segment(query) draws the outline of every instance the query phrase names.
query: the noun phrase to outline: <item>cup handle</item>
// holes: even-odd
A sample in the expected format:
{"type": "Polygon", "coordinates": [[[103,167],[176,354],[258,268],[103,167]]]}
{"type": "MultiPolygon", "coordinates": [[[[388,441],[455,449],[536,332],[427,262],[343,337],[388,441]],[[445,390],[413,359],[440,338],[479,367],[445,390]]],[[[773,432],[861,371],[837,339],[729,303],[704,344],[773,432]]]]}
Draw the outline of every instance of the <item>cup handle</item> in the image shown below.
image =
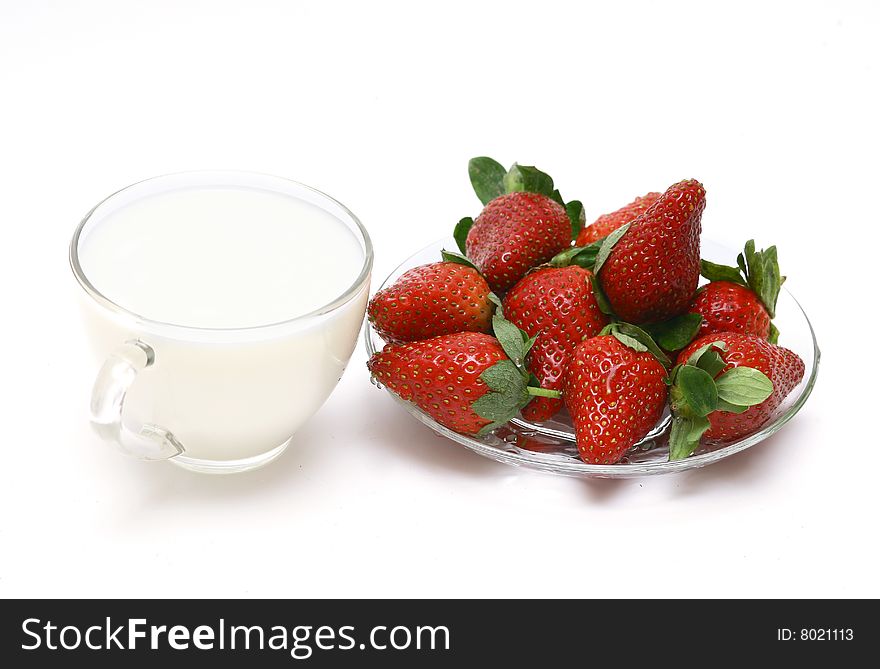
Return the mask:
{"type": "Polygon", "coordinates": [[[155,352],[149,345],[138,339],[127,342],[106,360],[99,371],[93,387],[90,409],[92,426],[103,439],[113,443],[128,455],[144,460],[165,460],[184,453],[184,448],[171,432],[159,426],[151,424],[138,424],[133,426],[123,419],[124,406],[127,393],[140,371],[149,367],[155,362],[155,352]]]}

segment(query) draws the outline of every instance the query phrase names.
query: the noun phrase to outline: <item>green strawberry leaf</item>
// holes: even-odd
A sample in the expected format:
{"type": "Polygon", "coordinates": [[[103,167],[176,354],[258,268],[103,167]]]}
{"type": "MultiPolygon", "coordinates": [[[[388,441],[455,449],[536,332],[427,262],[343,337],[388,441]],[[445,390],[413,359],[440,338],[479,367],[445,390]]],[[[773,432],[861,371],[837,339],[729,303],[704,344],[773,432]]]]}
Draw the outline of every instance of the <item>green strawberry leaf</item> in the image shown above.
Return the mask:
{"type": "Polygon", "coordinates": [[[572,234],[572,240],[575,240],[586,222],[584,208],[581,202],[577,200],[573,200],[564,205],[567,214],[571,224],[572,234]]]}
{"type": "Polygon", "coordinates": [[[673,417],[669,440],[669,460],[673,461],[687,458],[699,447],[700,439],[705,431],[710,427],[709,420],[705,417],[687,418],[680,416],[673,417]]]}
{"type": "Polygon", "coordinates": [[[537,336],[535,336],[526,339],[523,346],[524,357],[528,354],[536,342],[537,336]]]}
{"type": "Polygon", "coordinates": [[[573,264],[573,259],[584,249],[581,247],[570,247],[558,253],[550,260],[548,264],[553,267],[565,267],[573,264]]]}
{"type": "Polygon", "coordinates": [[[742,406],[751,406],[759,404],[766,400],[773,393],[773,385],[770,379],[761,371],[750,367],[735,367],[724,373],[715,381],[718,397],[731,404],[742,406]]]}
{"type": "Polygon", "coordinates": [[[639,352],[649,351],[664,367],[669,368],[672,364],[670,360],[660,348],[650,335],[642,329],[634,325],[623,322],[614,322],[607,325],[600,331],[600,335],[610,334],[616,338],[622,343],[639,352]],[[629,340],[634,340],[638,346],[631,345],[629,340]],[[620,335],[624,335],[622,339],[620,335]]]}
{"type": "Polygon", "coordinates": [[[480,377],[489,387],[493,391],[500,393],[508,392],[518,384],[523,386],[523,392],[525,384],[522,381],[522,373],[512,360],[502,360],[497,363],[483,372],[480,377]]]}
{"type": "Polygon", "coordinates": [[[525,358],[528,350],[534,342],[521,330],[515,325],[496,312],[493,318],[493,328],[495,336],[510,359],[528,379],[528,372],[525,368],[525,358]]]}
{"type": "Polygon", "coordinates": [[[710,281],[727,281],[736,283],[742,285],[747,285],[739,268],[718,264],[705,260],[700,260],[700,272],[702,276],[710,281]]]}
{"type": "Polygon", "coordinates": [[[568,248],[560,252],[550,260],[550,265],[556,267],[565,267],[571,265],[576,265],[591,270],[593,269],[598,252],[605,238],[601,238],[586,246],[568,248]]]}
{"type": "Polygon", "coordinates": [[[747,279],[749,287],[757,294],[771,318],[775,317],[775,311],[778,295],[786,278],[780,274],[776,247],[772,246],[765,250],[756,251],[754,240],[750,240],[746,243],[745,252],[745,260],[747,268],[747,279]]]}
{"type": "Polygon", "coordinates": [[[743,254],[741,252],[737,257],[737,264],[739,269],[743,276],[747,277],[748,274],[746,262],[743,254]]]}
{"type": "Polygon", "coordinates": [[[727,343],[720,341],[711,342],[698,348],[691,354],[685,364],[696,366],[703,354],[711,348],[715,348],[724,351],[728,349],[727,343]]]}
{"type": "Polygon", "coordinates": [[[605,238],[601,246],[597,255],[593,272],[597,275],[602,266],[605,262],[616,244],[621,239],[631,226],[631,223],[627,223],[611,233],[605,238]]]}
{"type": "Polygon", "coordinates": [[[754,239],[746,241],[743,254],[741,254],[745,260],[745,269],[744,274],[748,280],[752,270],[758,268],[758,264],[757,260],[754,239]]]}
{"type": "Polygon", "coordinates": [[[638,352],[647,352],[648,348],[636,339],[617,330],[612,330],[610,334],[623,344],[628,347],[638,352]]]}
{"type": "Polygon", "coordinates": [[[478,268],[467,258],[460,254],[442,249],[441,252],[442,261],[457,263],[474,269],[479,272],[478,268]]]}
{"type": "Polygon", "coordinates": [[[466,240],[469,232],[474,222],[471,217],[464,217],[455,225],[453,236],[459,249],[463,255],[466,255],[466,240]]]}
{"type": "Polygon", "coordinates": [[[757,294],[772,318],[775,316],[775,307],[779,291],[784,280],[780,275],[776,251],[776,247],[772,246],[766,250],[756,251],[754,240],[748,240],[745,245],[744,252],[738,258],[738,262],[744,259],[745,269],[744,273],[749,287],[757,294]]]}
{"type": "Polygon", "coordinates": [[[560,191],[557,189],[555,189],[550,196],[550,200],[551,199],[565,208],[566,204],[561,195],[560,191]]]}
{"type": "Polygon", "coordinates": [[[767,249],[764,253],[764,274],[771,279],[768,284],[767,288],[761,296],[771,318],[775,317],[775,312],[779,293],[787,278],[781,275],[778,262],[778,253],[775,245],[767,249]]]}
{"type": "Polygon", "coordinates": [[[503,181],[508,171],[501,164],[489,157],[477,157],[471,159],[468,164],[468,172],[473,189],[483,205],[505,193],[503,181]]]}
{"type": "Polygon", "coordinates": [[[717,410],[731,413],[740,414],[746,411],[750,407],[732,404],[720,398],[719,397],[718,402],[717,410]]]}
{"type": "Polygon", "coordinates": [[[479,436],[484,436],[496,428],[506,423],[520,412],[522,408],[526,406],[533,396],[527,389],[527,378],[519,367],[511,360],[502,360],[484,371],[480,377],[491,390],[470,405],[474,412],[481,417],[492,422],[479,432],[479,436]]]}
{"type": "Polygon", "coordinates": [[[695,366],[685,365],[680,367],[677,373],[674,385],[670,388],[670,404],[674,415],[692,419],[706,416],[717,408],[718,394],[714,380],[706,371],[695,366]]]}
{"type": "Polygon", "coordinates": [[[595,272],[590,277],[593,293],[600,311],[607,315],[611,316],[615,315],[609,301],[597,278],[595,272]]]}
{"type": "Polygon", "coordinates": [[[503,184],[505,193],[520,192],[531,192],[541,194],[551,198],[554,191],[553,179],[545,173],[532,166],[523,166],[515,163],[504,177],[503,184]]]}
{"type": "Polygon", "coordinates": [[[501,299],[495,293],[490,291],[488,295],[488,299],[496,306],[496,314],[501,315],[502,306],[503,307],[501,299]]]}
{"type": "Polygon", "coordinates": [[[515,416],[517,403],[511,401],[510,395],[499,392],[487,392],[472,404],[472,410],[481,417],[494,422],[503,423],[515,416]]]}
{"type": "Polygon", "coordinates": [[[685,362],[684,364],[696,366],[698,361],[703,354],[714,346],[710,343],[702,346],[698,348],[693,352],[691,354],[685,362]]]}
{"type": "Polygon", "coordinates": [[[496,424],[503,424],[507,422],[518,414],[521,406],[525,405],[531,397],[523,391],[522,398],[517,398],[512,393],[488,392],[473,403],[471,408],[480,417],[491,421],[496,424]]]}
{"type": "Polygon", "coordinates": [[[493,330],[495,335],[508,357],[515,362],[524,358],[523,345],[524,343],[519,328],[502,316],[496,315],[493,316],[493,330]]]}
{"type": "Polygon", "coordinates": [[[778,344],[779,336],[779,331],[775,324],[771,322],[770,326],[770,330],[768,338],[769,343],[774,344],[778,344]]]}
{"type": "Polygon", "coordinates": [[[694,366],[699,368],[706,372],[714,379],[721,371],[727,365],[716,349],[709,347],[697,360],[694,366]]]}
{"type": "Polygon", "coordinates": [[[668,351],[677,351],[684,348],[691,342],[698,332],[703,320],[701,315],[696,313],[686,313],[660,323],[644,326],[644,328],[661,347],[668,351]]]}

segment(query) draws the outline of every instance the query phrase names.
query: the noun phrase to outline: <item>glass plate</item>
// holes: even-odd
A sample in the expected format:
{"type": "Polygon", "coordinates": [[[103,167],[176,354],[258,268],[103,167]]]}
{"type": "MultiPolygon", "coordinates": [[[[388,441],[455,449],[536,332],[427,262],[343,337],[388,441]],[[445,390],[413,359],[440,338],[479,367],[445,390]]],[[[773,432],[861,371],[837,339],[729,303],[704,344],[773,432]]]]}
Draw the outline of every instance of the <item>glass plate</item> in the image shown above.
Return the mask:
{"type": "MultiPolygon", "coordinates": [[[[806,371],[803,380],[788,396],[765,425],[759,431],[736,442],[725,445],[704,445],[688,459],[669,462],[667,437],[670,419],[667,411],[651,433],[629,451],[621,462],[613,465],[586,464],[578,457],[571,420],[564,410],[551,420],[540,424],[516,419],[482,438],[454,432],[439,424],[413,404],[402,400],[392,393],[388,393],[413,416],[436,432],[486,457],[514,466],[521,466],[555,474],[579,477],[628,478],[682,471],[711,464],[753,446],[776,432],[798,412],[809,396],[816,381],[820,354],[812,327],[805,313],[791,293],[783,288],[779,296],[775,323],[781,332],[780,344],[796,352],[804,360],[806,371]]],[[[440,260],[440,249],[457,250],[452,238],[431,244],[408,258],[387,277],[380,288],[393,283],[399,276],[412,267],[440,260]]],[[[703,238],[701,252],[704,259],[732,265],[738,253],[703,238]]],[[[364,331],[366,349],[370,356],[384,346],[384,342],[367,321],[364,331]]]]}

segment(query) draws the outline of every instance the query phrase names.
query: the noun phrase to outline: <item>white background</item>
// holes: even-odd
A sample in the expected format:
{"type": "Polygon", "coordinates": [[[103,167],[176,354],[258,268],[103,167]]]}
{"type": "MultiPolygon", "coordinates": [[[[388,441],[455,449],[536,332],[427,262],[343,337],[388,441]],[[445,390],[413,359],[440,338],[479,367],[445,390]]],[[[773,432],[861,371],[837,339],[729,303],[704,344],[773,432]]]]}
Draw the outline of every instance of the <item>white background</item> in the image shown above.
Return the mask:
{"type": "Polygon", "coordinates": [[[876,299],[868,286],[877,261],[878,101],[880,5],[872,2],[601,3],[593,10],[572,2],[356,3],[310,2],[0,2],[0,276],[2,315],[0,375],[0,596],[878,596],[876,409],[876,299]],[[479,213],[466,176],[466,159],[481,153],[551,171],[566,197],[580,197],[592,217],[682,178],[697,177],[708,187],[704,234],[734,247],[750,236],[778,246],[789,285],[814,321],[824,356],[816,392],[792,424],[759,447],[704,470],[640,481],[583,481],[526,472],[488,461],[434,435],[369,384],[361,342],[338,389],[278,462],[253,474],[215,478],[128,460],[94,439],[87,423],[87,397],[94,370],[79,328],[66,254],[69,235],[89,206],[121,186],[157,174],[204,167],[258,170],[302,180],[340,198],[364,220],[376,245],[375,283],[413,251],[445,235],[460,216],[479,213]]]}

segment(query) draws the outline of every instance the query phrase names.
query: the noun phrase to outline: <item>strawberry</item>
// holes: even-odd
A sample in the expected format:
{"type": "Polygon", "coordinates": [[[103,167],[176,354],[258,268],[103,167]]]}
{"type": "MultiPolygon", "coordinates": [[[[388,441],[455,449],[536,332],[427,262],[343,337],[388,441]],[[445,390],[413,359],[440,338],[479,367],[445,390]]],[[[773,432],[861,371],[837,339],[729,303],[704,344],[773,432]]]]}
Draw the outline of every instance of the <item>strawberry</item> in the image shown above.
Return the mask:
{"type": "Polygon", "coordinates": [[[752,335],[730,332],[719,332],[699,338],[682,351],[670,376],[670,401],[674,420],[670,436],[670,460],[680,459],[688,456],[696,450],[702,438],[709,442],[724,443],[734,441],[753,433],[769,420],[785,398],[801,381],[805,372],[805,364],[794,352],[752,335]]]}
{"type": "Polygon", "coordinates": [[[466,331],[491,333],[491,322],[494,306],[490,298],[490,290],[486,282],[475,268],[453,261],[445,261],[423,265],[410,269],[391,285],[377,292],[370,301],[367,311],[369,320],[384,340],[397,343],[421,340],[445,334],[466,331]]]}
{"type": "Polygon", "coordinates": [[[746,242],[744,253],[737,256],[738,267],[734,268],[701,260],[701,274],[711,282],[700,288],[691,303],[688,311],[700,314],[704,319],[699,334],[704,335],[727,331],[753,335],[777,343],[778,331],[770,321],[774,317],[777,298],[786,277],[780,275],[776,247],[772,246],[766,250],[756,251],[754,240],[746,242]]]}
{"type": "MultiPolygon", "coordinates": [[[[543,388],[562,389],[564,372],[573,349],[585,338],[594,337],[608,322],[607,316],[600,311],[591,288],[591,271],[575,265],[560,267],[544,267],[527,274],[506,295],[503,302],[503,311],[506,318],[537,340],[528,355],[528,368],[536,377],[543,388]]],[[[539,397],[522,410],[523,418],[537,422],[548,420],[562,407],[562,400],[539,397]]]]}
{"type": "Polygon", "coordinates": [[[549,260],[571,242],[570,222],[563,207],[546,196],[538,193],[516,192],[500,196],[487,204],[475,221],[467,237],[466,254],[483,273],[492,289],[501,292],[511,287],[531,268],[549,260]]]}
{"type": "Polygon", "coordinates": [[[698,290],[689,308],[690,312],[700,314],[703,319],[698,335],[702,336],[720,332],[736,332],[753,335],[765,339],[769,338],[771,321],[766,309],[754,291],[740,284],[727,281],[713,281],[698,290]]]}
{"type": "Polygon", "coordinates": [[[634,201],[613,212],[599,216],[594,222],[580,231],[575,242],[576,246],[585,246],[605,237],[624,225],[631,222],[646,211],[662,194],[655,192],[650,192],[641,197],[636,197],[634,201]]]}
{"type": "Polygon", "coordinates": [[[623,226],[607,237],[596,260],[595,271],[610,307],[622,320],[635,323],[657,323],[678,315],[687,310],[698,283],[700,270],[699,243],[702,213],[705,207],[705,190],[698,181],[688,180],[673,185],[646,211],[629,224],[623,226]]]}
{"type": "Polygon", "coordinates": [[[485,206],[477,219],[463,218],[456,227],[454,235],[460,249],[480,270],[493,290],[503,292],[510,288],[532,268],[548,261],[559,252],[570,245],[583,223],[583,208],[578,201],[564,203],[550,176],[530,166],[513,165],[507,172],[497,161],[484,157],[472,159],[469,164],[469,173],[474,190],[485,206]]]}
{"type": "Polygon", "coordinates": [[[618,462],[630,448],[644,438],[660,419],[667,401],[666,370],[659,360],[665,358],[642,330],[624,323],[615,323],[604,329],[602,335],[584,340],[573,351],[565,377],[563,398],[573,421],[579,454],[584,461],[590,464],[610,464],[618,462]]]}
{"type": "Polygon", "coordinates": [[[387,345],[368,361],[368,368],[374,378],[402,399],[412,402],[439,423],[456,432],[482,435],[510,420],[536,395],[558,397],[559,392],[528,386],[530,377],[524,365],[525,358],[534,340],[497,314],[493,319],[493,327],[498,338],[483,333],[465,332],[443,335],[422,341],[387,345]]]}

